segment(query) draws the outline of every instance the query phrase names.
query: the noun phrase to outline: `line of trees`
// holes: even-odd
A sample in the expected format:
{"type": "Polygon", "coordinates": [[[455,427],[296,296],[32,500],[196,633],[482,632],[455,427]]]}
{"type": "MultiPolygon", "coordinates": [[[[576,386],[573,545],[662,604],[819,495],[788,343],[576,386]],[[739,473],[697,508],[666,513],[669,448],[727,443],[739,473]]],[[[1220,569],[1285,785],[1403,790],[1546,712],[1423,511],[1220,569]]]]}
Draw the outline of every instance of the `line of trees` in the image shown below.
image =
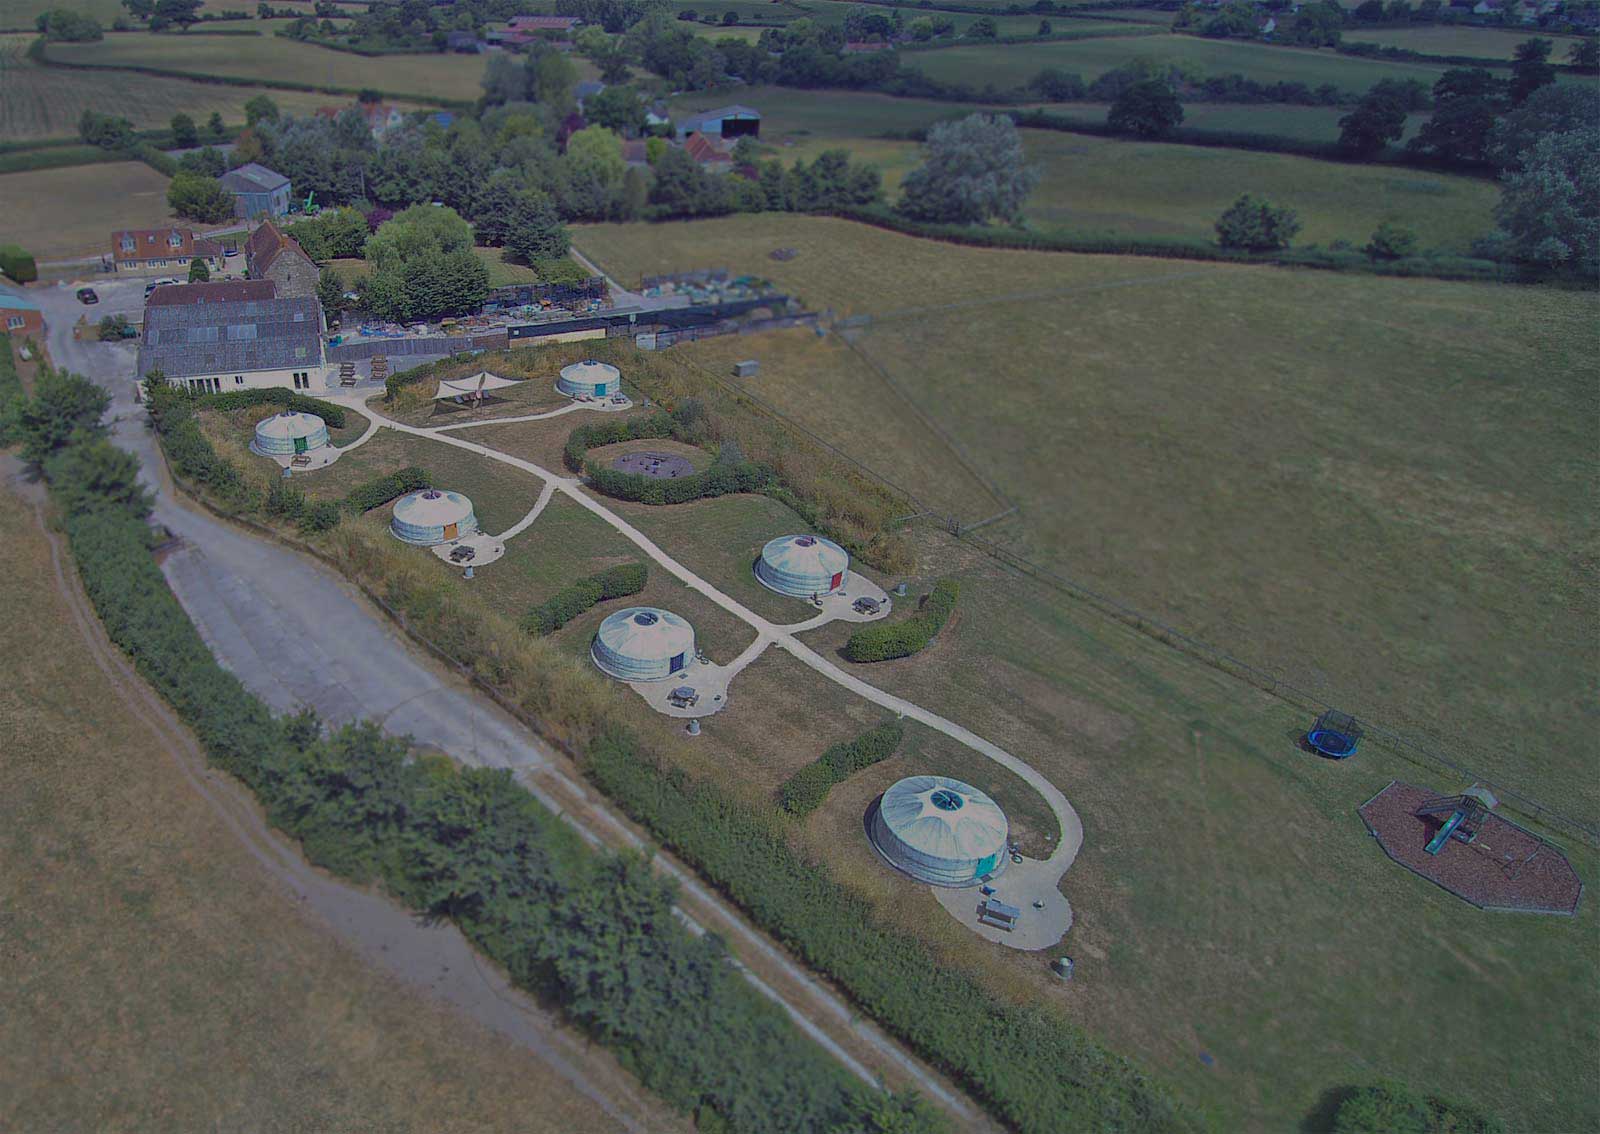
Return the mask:
{"type": "Polygon", "coordinates": [[[32,398],[12,402],[6,428],[48,482],[86,590],[113,640],[195,731],[211,761],[255,791],[272,823],[299,841],[310,860],[357,883],[380,882],[392,896],[425,916],[451,920],[519,985],[559,1007],[571,1022],[611,1049],[651,1089],[706,1128],[851,1134],[934,1131],[938,1123],[912,1098],[863,1087],[806,1038],[731,967],[716,935],[692,936],[672,915],[675,887],[638,854],[596,852],[534,800],[504,769],[461,768],[442,756],[413,756],[407,745],[365,722],[328,732],[311,712],[278,719],[211,655],[150,557],[149,498],[138,482],[138,460],[111,445],[103,420],[110,398],[84,378],[45,369],[32,398]]]}

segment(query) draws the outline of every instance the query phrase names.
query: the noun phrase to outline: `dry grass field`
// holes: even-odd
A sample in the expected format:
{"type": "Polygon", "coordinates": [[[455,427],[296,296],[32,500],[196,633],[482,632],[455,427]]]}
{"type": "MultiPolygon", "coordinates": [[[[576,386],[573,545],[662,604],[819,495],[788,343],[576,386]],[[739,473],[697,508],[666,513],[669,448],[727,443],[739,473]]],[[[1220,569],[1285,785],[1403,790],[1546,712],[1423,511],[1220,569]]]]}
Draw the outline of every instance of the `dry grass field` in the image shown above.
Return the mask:
{"type": "Polygon", "coordinates": [[[528,1053],[367,964],[294,901],[190,782],[160,735],[129,709],[82,639],[56,586],[48,549],[31,513],[7,490],[0,493],[0,515],[10,536],[0,547],[0,590],[8,610],[29,612],[0,626],[0,760],[8,786],[0,805],[0,903],[5,907],[6,980],[0,1019],[0,1127],[18,1131],[325,1130],[562,1132],[611,1128],[590,1102],[528,1053]]]}
{"type": "Polygon", "coordinates": [[[110,253],[110,233],[126,227],[155,227],[176,221],[168,208],[166,198],[168,180],[141,162],[120,162],[0,175],[0,240],[20,240],[40,261],[110,253]]]}
{"type": "MultiPolygon", "coordinates": [[[[132,73],[110,73],[42,67],[23,57],[30,36],[0,36],[0,140],[17,141],[75,136],[79,119],[85,109],[126,117],[139,129],[166,127],[175,113],[184,112],[202,124],[215,111],[231,124],[244,123],[243,104],[260,93],[268,93],[287,113],[306,114],[330,101],[327,95],[232,86],[132,73]]],[[[234,37],[226,42],[247,42],[234,37]]]]}

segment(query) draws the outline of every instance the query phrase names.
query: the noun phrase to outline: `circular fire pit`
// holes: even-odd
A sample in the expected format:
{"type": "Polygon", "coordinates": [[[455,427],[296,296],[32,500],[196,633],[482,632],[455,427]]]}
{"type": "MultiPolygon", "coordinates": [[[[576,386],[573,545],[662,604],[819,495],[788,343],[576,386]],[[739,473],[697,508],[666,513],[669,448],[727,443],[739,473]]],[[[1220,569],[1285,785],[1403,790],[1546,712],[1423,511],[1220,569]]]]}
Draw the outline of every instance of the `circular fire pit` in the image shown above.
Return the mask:
{"type": "Polygon", "coordinates": [[[658,479],[672,479],[692,475],[694,471],[692,464],[684,457],[678,455],[658,452],[639,451],[627,453],[614,459],[612,463],[613,470],[638,474],[658,479]]]}

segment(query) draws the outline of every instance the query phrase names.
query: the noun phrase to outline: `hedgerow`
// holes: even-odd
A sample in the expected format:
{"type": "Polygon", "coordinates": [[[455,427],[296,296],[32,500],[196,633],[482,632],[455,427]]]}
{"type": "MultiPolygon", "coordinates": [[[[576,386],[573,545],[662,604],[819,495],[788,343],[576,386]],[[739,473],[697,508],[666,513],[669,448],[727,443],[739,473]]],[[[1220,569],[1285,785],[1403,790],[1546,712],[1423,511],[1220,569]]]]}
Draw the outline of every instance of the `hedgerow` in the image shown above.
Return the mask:
{"type": "Polygon", "coordinates": [[[882,724],[850,741],[831,746],[816,760],[797,771],[780,788],[780,801],[785,810],[795,817],[803,817],[821,805],[834,785],[845,781],[859,771],[891,756],[903,738],[905,727],[897,720],[882,724]]]}
{"type": "Polygon", "coordinates": [[[13,400],[23,395],[23,389],[17,372],[11,338],[9,334],[0,333],[0,445],[6,442],[5,412],[13,400]]]}
{"type": "Polygon", "coordinates": [[[613,566],[561,589],[543,603],[529,610],[522,619],[521,626],[528,633],[541,636],[549,634],[591,609],[600,602],[636,594],[644,589],[648,576],[647,564],[635,562],[613,566]]]}
{"type": "MultiPolygon", "coordinates": [[[[137,486],[137,462],[92,431],[71,438],[42,463],[84,586],[111,639],[193,729],[211,762],[253,788],[273,823],[300,840],[311,861],[358,882],[380,880],[394,896],[429,917],[451,920],[519,985],[555,1005],[672,1105],[694,1113],[699,1127],[745,1131],[933,1130],[936,1124],[914,1102],[862,1087],[732,969],[715,935],[693,936],[672,915],[676,888],[637,854],[596,852],[534,800],[506,769],[462,768],[439,756],[411,759],[406,742],[386,737],[369,721],[325,734],[313,713],[278,719],[210,654],[152,557],[147,498],[137,486]],[[98,461],[73,461],[74,453],[94,448],[108,455],[98,461]]],[[[293,507],[287,488],[274,497],[276,507],[293,507]]]]}
{"type": "Polygon", "coordinates": [[[899,621],[871,623],[853,632],[845,645],[845,654],[852,661],[873,662],[910,656],[924,649],[945,625],[955,608],[959,594],[959,585],[953,578],[938,581],[931,593],[923,598],[916,613],[899,621]]]}
{"type": "Polygon", "coordinates": [[[410,492],[432,487],[433,479],[427,470],[418,466],[408,466],[393,473],[365,482],[351,490],[343,500],[347,508],[357,514],[371,510],[410,492]]]}
{"type": "Polygon", "coordinates": [[[680,424],[668,412],[653,415],[581,426],[573,430],[564,446],[563,459],[569,469],[582,471],[594,490],[613,498],[656,505],[685,503],[697,499],[737,493],[764,493],[777,482],[772,469],[756,462],[741,460],[727,461],[720,458],[704,471],[678,478],[658,478],[619,470],[585,459],[589,449],[631,440],[681,438],[680,424]]]}
{"type": "Polygon", "coordinates": [[[584,471],[587,453],[590,449],[631,440],[672,438],[675,434],[675,423],[669,414],[663,412],[644,417],[635,417],[619,420],[614,419],[580,426],[571,432],[564,447],[563,458],[567,468],[574,472],[584,471]]]}
{"type": "Polygon", "coordinates": [[[262,405],[276,405],[293,412],[304,412],[321,418],[331,428],[344,428],[347,419],[344,408],[330,402],[304,395],[288,389],[279,387],[273,388],[232,391],[214,394],[191,394],[198,408],[213,408],[225,412],[262,405]]]}

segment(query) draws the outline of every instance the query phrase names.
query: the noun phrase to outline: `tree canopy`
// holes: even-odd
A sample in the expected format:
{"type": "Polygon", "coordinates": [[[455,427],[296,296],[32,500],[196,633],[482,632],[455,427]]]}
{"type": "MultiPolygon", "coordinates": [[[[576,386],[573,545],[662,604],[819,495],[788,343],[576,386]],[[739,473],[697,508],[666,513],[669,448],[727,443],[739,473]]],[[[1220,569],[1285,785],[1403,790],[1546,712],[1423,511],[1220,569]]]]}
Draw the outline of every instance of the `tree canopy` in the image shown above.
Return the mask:
{"type": "Polygon", "coordinates": [[[1168,82],[1159,78],[1150,78],[1132,84],[1118,95],[1107,115],[1107,124],[1114,132],[1146,137],[1157,137],[1167,133],[1182,123],[1184,112],[1175,92],[1168,82]]]}
{"type": "Polygon", "coordinates": [[[1038,169],[1027,165],[1020,135],[1010,118],[975,114],[961,120],[936,124],[929,131],[923,149],[924,164],[905,178],[899,209],[913,219],[972,225],[995,217],[1012,223],[1020,218],[1025,200],[1040,178],[1038,169]]]}
{"type": "Polygon", "coordinates": [[[363,305],[381,317],[397,321],[431,318],[448,313],[476,310],[488,296],[488,267],[473,252],[473,227],[451,208],[420,205],[407,208],[385,223],[366,241],[365,254],[372,272],[357,287],[363,305]]]}

